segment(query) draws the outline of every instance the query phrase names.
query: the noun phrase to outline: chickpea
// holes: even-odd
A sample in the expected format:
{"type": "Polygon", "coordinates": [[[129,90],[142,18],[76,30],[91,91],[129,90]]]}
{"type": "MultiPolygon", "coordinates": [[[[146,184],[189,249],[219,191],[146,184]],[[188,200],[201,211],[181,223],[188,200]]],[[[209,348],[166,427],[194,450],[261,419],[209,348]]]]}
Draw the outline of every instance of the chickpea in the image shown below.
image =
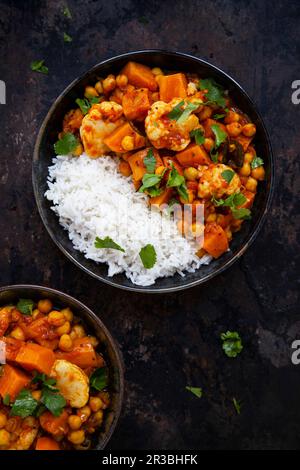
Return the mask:
{"type": "Polygon", "coordinates": [[[184,170],[184,176],[187,180],[191,181],[195,181],[198,177],[198,170],[196,168],[192,167],[189,167],[184,170]]]}
{"type": "Polygon", "coordinates": [[[126,136],[122,139],[121,144],[124,150],[130,151],[133,150],[134,146],[134,138],[131,136],[126,136]]]}
{"type": "Polygon", "coordinates": [[[77,414],[80,418],[82,422],[88,421],[87,420],[91,414],[91,408],[87,405],[77,410],[77,414]]]}
{"type": "Polygon", "coordinates": [[[37,426],[37,420],[33,416],[29,416],[25,418],[22,423],[22,428],[28,427],[33,428],[37,426]]]}
{"type": "Polygon", "coordinates": [[[18,417],[10,417],[7,421],[6,425],[5,426],[6,431],[10,432],[14,432],[16,431],[18,427],[19,421],[17,418],[18,417]]]}
{"type": "MultiPolygon", "coordinates": [[[[6,425],[7,421],[7,417],[4,413],[0,413],[0,429],[4,428],[6,425]]],[[[100,398],[99,400],[101,401],[100,398]]],[[[96,411],[98,410],[93,410],[96,411]]]]}
{"type": "Polygon", "coordinates": [[[244,125],[242,129],[243,134],[248,137],[252,137],[256,132],[256,127],[253,123],[249,123],[245,125],[244,125]]]}
{"type": "Polygon", "coordinates": [[[202,121],[208,118],[210,118],[213,112],[211,108],[208,106],[204,106],[202,110],[201,111],[198,116],[200,121],[202,121]]]}
{"type": "Polygon", "coordinates": [[[255,193],[257,188],[257,180],[252,177],[249,177],[247,182],[245,186],[245,187],[248,191],[253,192],[255,193]]]}
{"type": "Polygon", "coordinates": [[[99,95],[103,93],[103,89],[102,82],[100,80],[95,84],[95,88],[97,92],[99,95]]]}
{"type": "Polygon", "coordinates": [[[233,221],[231,223],[231,230],[234,232],[238,232],[236,231],[240,230],[241,226],[243,222],[243,220],[241,219],[233,219],[233,221]]]}
{"type": "Polygon", "coordinates": [[[66,352],[71,350],[73,345],[73,342],[69,334],[64,334],[60,337],[59,342],[59,349],[63,350],[61,351],[66,351],[66,352]]]}
{"type": "Polygon", "coordinates": [[[235,122],[238,122],[240,119],[240,115],[237,113],[231,110],[229,110],[224,119],[224,121],[227,125],[228,124],[235,122]]]}
{"type": "Polygon", "coordinates": [[[72,431],[73,430],[77,430],[81,428],[82,422],[79,416],[75,415],[70,415],[68,418],[68,423],[72,431]]]}
{"type": "Polygon", "coordinates": [[[100,392],[98,396],[100,397],[104,404],[103,409],[105,409],[109,406],[110,402],[110,397],[108,392],[103,391],[101,392],[100,392]]]}
{"type": "Polygon", "coordinates": [[[260,181],[264,180],[265,176],[265,171],[263,166],[258,166],[260,167],[254,168],[251,172],[251,176],[255,179],[260,181]]]}
{"type": "Polygon", "coordinates": [[[41,399],[42,392],[40,391],[42,390],[34,390],[33,392],[32,390],[32,394],[31,392],[33,398],[38,401],[41,399]]]}
{"type": "Polygon", "coordinates": [[[84,96],[87,98],[91,98],[99,96],[97,91],[94,87],[90,86],[87,86],[85,89],[84,96]]]}
{"type": "Polygon", "coordinates": [[[101,424],[103,420],[103,411],[101,410],[97,411],[93,416],[93,424],[97,425],[97,426],[101,425],[101,424]]]}
{"type": "Polygon", "coordinates": [[[159,101],[159,93],[157,92],[153,92],[151,96],[153,102],[159,101]]]}
{"type": "Polygon", "coordinates": [[[78,430],[76,431],[72,431],[72,432],[68,434],[68,439],[72,444],[79,445],[83,443],[85,439],[85,434],[83,430],[78,430]]]}
{"type": "Polygon", "coordinates": [[[98,338],[97,338],[94,336],[89,336],[89,339],[91,344],[95,349],[98,346],[99,342],[98,338]]]}
{"type": "Polygon", "coordinates": [[[48,299],[43,299],[39,301],[37,306],[39,311],[45,314],[47,314],[52,310],[53,306],[52,302],[48,299]]]}
{"type": "Polygon", "coordinates": [[[25,335],[22,329],[23,328],[17,327],[12,330],[10,334],[11,337],[16,339],[24,341],[25,339],[25,335]]]}
{"type": "Polygon", "coordinates": [[[254,155],[252,153],[248,152],[246,152],[244,156],[244,161],[248,163],[251,163],[252,159],[253,161],[254,155]]]}
{"type": "Polygon", "coordinates": [[[155,78],[156,81],[159,86],[160,81],[163,76],[162,74],[158,74],[160,75],[156,75],[155,78]]]}
{"type": "Polygon", "coordinates": [[[232,231],[231,233],[230,227],[226,227],[225,230],[226,235],[228,240],[231,241],[232,239],[232,231]]]}
{"type": "Polygon", "coordinates": [[[1,429],[0,432],[0,448],[4,449],[8,447],[10,443],[10,433],[4,429],[1,429]]]}
{"type": "Polygon", "coordinates": [[[208,215],[206,219],[206,222],[215,222],[217,218],[217,214],[216,213],[212,213],[208,215]]]}
{"type": "Polygon", "coordinates": [[[158,67],[154,67],[152,70],[152,72],[155,76],[160,75],[164,75],[162,70],[158,67]]]}
{"type": "Polygon", "coordinates": [[[214,144],[214,140],[211,138],[205,138],[204,143],[204,147],[208,152],[213,148],[214,144]]]}
{"type": "Polygon", "coordinates": [[[98,410],[102,409],[103,405],[101,398],[97,397],[91,397],[89,400],[89,405],[91,409],[93,412],[97,412],[98,410]]]}
{"type": "Polygon", "coordinates": [[[132,171],[130,166],[128,162],[124,161],[120,161],[118,168],[121,174],[126,177],[130,176],[132,173],[132,171]]]}
{"type": "Polygon", "coordinates": [[[116,77],[116,85],[120,88],[122,89],[126,87],[128,83],[128,77],[126,75],[122,74],[121,74],[116,77]]]}
{"type": "Polygon", "coordinates": [[[57,334],[60,336],[64,335],[65,334],[69,334],[71,330],[71,326],[69,321],[65,321],[62,326],[60,326],[57,328],[56,329],[57,334]]]}
{"type": "Polygon", "coordinates": [[[69,334],[71,339],[74,340],[77,338],[78,338],[76,331],[75,332],[74,328],[72,328],[69,334]]]}
{"type": "Polygon", "coordinates": [[[117,103],[121,105],[122,105],[122,101],[124,94],[119,88],[116,88],[113,94],[109,97],[109,101],[112,101],[117,103]]]}
{"type": "Polygon", "coordinates": [[[71,322],[73,321],[73,317],[74,317],[73,313],[69,307],[62,309],[61,312],[64,316],[67,321],[71,322]]]}
{"type": "Polygon", "coordinates": [[[155,170],[155,174],[157,175],[161,175],[165,169],[166,168],[162,165],[158,166],[155,170]]]}
{"type": "Polygon", "coordinates": [[[83,152],[84,148],[83,150],[83,146],[80,142],[72,152],[72,155],[75,156],[80,156],[83,152]]]}
{"type": "Polygon", "coordinates": [[[34,309],[32,313],[32,318],[33,320],[37,318],[41,313],[38,309],[34,309]]]}
{"type": "Polygon", "coordinates": [[[115,75],[109,74],[106,79],[103,80],[102,84],[104,93],[107,94],[114,90],[116,86],[116,80],[114,76],[115,75]]]}
{"type": "Polygon", "coordinates": [[[65,318],[64,314],[59,311],[52,310],[48,315],[48,320],[49,324],[54,325],[52,326],[58,327],[64,324],[65,320],[65,318]]]}
{"type": "Polygon", "coordinates": [[[227,125],[226,126],[227,131],[231,137],[237,137],[242,131],[242,126],[238,122],[234,122],[227,125]]]}
{"type": "Polygon", "coordinates": [[[74,325],[73,330],[75,331],[78,338],[82,338],[86,336],[86,333],[82,325],[78,324],[79,325],[74,325]]]}
{"type": "Polygon", "coordinates": [[[251,172],[251,170],[250,163],[244,162],[243,166],[242,167],[239,171],[239,174],[242,176],[249,176],[251,172]]]}

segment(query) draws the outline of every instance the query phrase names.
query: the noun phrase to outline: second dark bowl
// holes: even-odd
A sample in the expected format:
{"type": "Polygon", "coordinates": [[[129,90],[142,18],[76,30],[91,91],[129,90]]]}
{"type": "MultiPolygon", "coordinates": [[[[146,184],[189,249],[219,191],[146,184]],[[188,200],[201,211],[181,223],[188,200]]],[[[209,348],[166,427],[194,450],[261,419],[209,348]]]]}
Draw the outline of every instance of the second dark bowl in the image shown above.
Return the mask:
{"type": "Polygon", "coordinates": [[[37,204],[42,220],[52,239],[67,257],[87,273],[100,280],[116,287],[133,291],[154,293],[159,292],[170,292],[188,288],[205,282],[232,265],[246,250],[258,234],[270,206],[274,177],[274,168],[273,159],[269,136],[262,119],[255,105],[240,85],[227,74],[211,64],[201,59],[186,54],[153,50],[148,50],[127,53],[101,62],[68,86],[57,99],[50,109],[40,129],[34,150],[33,169],[33,184],[37,204]],[[259,187],[252,212],[252,219],[244,223],[241,231],[235,234],[230,246],[230,250],[207,266],[203,266],[194,273],[188,273],[183,277],[176,275],[172,277],[157,279],[155,285],[147,287],[136,286],[122,274],[117,275],[112,278],[108,277],[106,264],[98,264],[85,258],[83,254],[75,250],[67,234],[60,225],[57,217],[51,209],[50,204],[44,197],[47,186],[48,169],[54,155],[53,145],[56,141],[65,113],[74,106],[75,99],[82,95],[85,86],[96,81],[98,76],[105,76],[111,73],[115,74],[130,60],[138,61],[152,67],[156,66],[171,71],[183,71],[197,73],[203,78],[211,77],[227,89],[235,102],[250,118],[255,123],[257,130],[255,142],[257,152],[265,161],[266,179],[259,187]]]}

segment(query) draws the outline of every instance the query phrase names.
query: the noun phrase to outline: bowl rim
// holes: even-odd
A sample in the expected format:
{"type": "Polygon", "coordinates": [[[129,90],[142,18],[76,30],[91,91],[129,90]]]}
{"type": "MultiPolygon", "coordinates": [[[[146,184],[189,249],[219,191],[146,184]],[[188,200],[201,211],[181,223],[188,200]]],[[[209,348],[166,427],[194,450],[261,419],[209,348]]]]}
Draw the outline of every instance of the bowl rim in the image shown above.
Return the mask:
{"type": "Polygon", "coordinates": [[[117,365],[119,373],[120,382],[116,410],[114,410],[114,418],[99,448],[91,449],[92,450],[102,450],[106,447],[116,428],[121,414],[124,398],[124,361],[119,347],[108,329],[103,322],[92,310],[79,300],[66,293],[53,288],[39,285],[27,284],[17,284],[0,287],[0,293],[9,291],[33,289],[40,293],[41,290],[54,295],[57,295],[66,299],[66,303],[71,300],[73,302],[80,308],[84,310],[94,321],[98,323],[101,329],[107,337],[117,359],[117,365]]]}
{"type": "Polygon", "coordinates": [[[245,252],[255,240],[263,225],[271,205],[275,186],[275,163],[269,134],[261,114],[253,100],[240,84],[229,74],[222,69],[206,60],[187,53],[169,50],[157,49],[140,49],[142,50],[131,51],[110,57],[101,61],[86,71],[74,80],[66,87],[62,91],[52,104],[45,117],[39,130],[34,148],[32,166],[32,181],[35,199],[41,219],[49,235],[61,252],[77,266],[86,273],[99,280],[113,287],[128,291],[153,294],[168,293],[185,290],[205,283],[217,276],[234,264],[245,252]],[[102,65],[113,63],[120,59],[133,59],[136,55],[145,54],[145,56],[155,54],[159,54],[177,57],[184,57],[190,60],[196,61],[209,67],[218,73],[226,77],[247,99],[250,105],[255,111],[259,119],[266,138],[270,163],[270,185],[267,194],[264,212],[260,213],[260,218],[255,229],[249,235],[248,239],[243,246],[239,248],[235,255],[223,265],[200,279],[197,279],[186,284],[170,287],[166,287],[144,286],[146,287],[133,285],[131,286],[120,285],[112,279],[105,278],[95,273],[75,259],[72,255],[57,239],[49,227],[44,216],[43,210],[38,197],[38,186],[35,177],[35,173],[34,162],[38,160],[39,149],[43,134],[49,120],[54,110],[58,104],[71,89],[88,75],[94,72],[102,65]]]}

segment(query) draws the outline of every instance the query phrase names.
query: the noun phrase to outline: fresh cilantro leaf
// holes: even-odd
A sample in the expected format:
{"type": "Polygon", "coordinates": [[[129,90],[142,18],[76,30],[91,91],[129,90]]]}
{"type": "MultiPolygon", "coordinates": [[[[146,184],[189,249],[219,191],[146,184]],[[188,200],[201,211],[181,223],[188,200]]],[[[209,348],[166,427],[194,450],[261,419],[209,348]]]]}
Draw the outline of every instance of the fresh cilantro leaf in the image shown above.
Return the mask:
{"type": "Polygon", "coordinates": [[[188,201],[189,199],[186,185],[184,182],[183,184],[179,186],[176,188],[179,195],[184,201],[188,201]]]}
{"type": "Polygon", "coordinates": [[[9,406],[10,402],[10,395],[7,393],[6,393],[3,399],[3,403],[4,405],[9,406]]]}
{"type": "Polygon", "coordinates": [[[172,168],[168,176],[167,187],[177,187],[182,185],[185,181],[185,180],[184,176],[180,175],[174,166],[172,164],[172,168]]]}
{"type": "Polygon", "coordinates": [[[90,378],[90,386],[95,389],[99,391],[100,391],[107,387],[108,383],[108,371],[106,367],[102,367],[104,368],[99,368],[95,370],[92,374],[90,378]]]}
{"type": "Polygon", "coordinates": [[[219,200],[213,195],[211,199],[211,202],[217,207],[222,206],[224,205],[224,201],[223,199],[219,199],[219,200]]]}
{"type": "Polygon", "coordinates": [[[245,208],[233,208],[231,209],[233,217],[236,219],[250,219],[251,217],[251,212],[249,209],[245,208]]]}
{"type": "Polygon", "coordinates": [[[34,410],[33,415],[33,416],[37,418],[41,416],[47,409],[45,405],[41,404],[38,404],[37,408],[34,410]]]}
{"type": "Polygon", "coordinates": [[[76,137],[71,133],[67,133],[54,144],[54,148],[56,155],[67,155],[71,153],[75,150],[76,146],[78,145],[78,141],[76,137]]]}
{"type": "Polygon", "coordinates": [[[110,237],[107,236],[103,239],[98,238],[100,237],[96,237],[94,244],[95,248],[108,248],[118,250],[124,252],[126,251],[119,245],[113,241],[110,237]]]}
{"type": "Polygon", "coordinates": [[[72,17],[70,10],[66,5],[63,10],[63,12],[64,16],[68,18],[69,19],[73,18],[72,17]]]}
{"type": "Polygon", "coordinates": [[[241,402],[239,401],[235,398],[232,399],[233,403],[233,404],[238,415],[240,415],[241,409],[241,402]]]}
{"type": "Polygon", "coordinates": [[[139,192],[143,192],[149,188],[150,188],[157,185],[161,181],[162,177],[162,175],[158,175],[150,173],[146,173],[143,177],[142,182],[143,183],[141,187],[139,188],[139,192]]]}
{"type": "Polygon", "coordinates": [[[139,23],[144,24],[148,24],[149,22],[149,20],[144,16],[142,16],[138,18],[139,23]]]}
{"type": "Polygon", "coordinates": [[[144,158],[144,164],[148,173],[154,173],[156,165],[156,160],[154,156],[153,151],[152,149],[149,149],[146,156],[144,158]]]}
{"type": "Polygon", "coordinates": [[[181,207],[177,199],[173,198],[172,197],[168,203],[167,214],[170,215],[174,212],[175,209],[174,206],[177,205],[180,207],[181,207]]]}
{"type": "Polygon", "coordinates": [[[62,413],[63,409],[66,405],[66,401],[64,397],[59,393],[54,392],[50,390],[47,388],[43,388],[42,392],[41,401],[52,414],[57,417],[62,413]]]}
{"type": "Polygon", "coordinates": [[[35,372],[34,376],[31,381],[33,384],[41,382],[43,387],[45,387],[53,391],[58,391],[58,389],[54,386],[56,385],[56,381],[54,378],[48,377],[47,376],[47,375],[43,373],[35,372]]]}
{"type": "Polygon", "coordinates": [[[214,163],[218,163],[218,151],[214,146],[210,151],[210,155],[211,159],[214,163]]]}
{"type": "Polygon", "coordinates": [[[152,268],[155,264],[157,258],[155,249],[153,245],[152,244],[148,244],[142,248],[139,253],[142,262],[144,267],[148,269],[152,268]]]}
{"type": "Polygon", "coordinates": [[[231,170],[224,170],[221,174],[221,176],[225,179],[228,184],[230,184],[231,180],[232,180],[235,174],[235,172],[231,170]]]}
{"type": "Polygon", "coordinates": [[[184,100],[180,102],[167,114],[168,118],[174,120],[178,120],[181,115],[182,115],[183,111],[182,109],[181,109],[185,102],[184,101],[184,100]]]}
{"type": "Polygon", "coordinates": [[[48,74],[48,67],[44,65],[45,60],[39,60],[31,62],[31,70],[37,72],[45,74],[48,74]]]}
{"type": "Polygon", "coordinates": [[[201,104],[200,101],[197,103],[195,103],[189,102],[185,108],[182,113],[177,120],[177,123],[180,124],[184,123],[192,112],[196,110],[199,106],[201,104]]]}
{"type": "Polygon", "coordinates": [[[254,169],[263,165],[264,163],[263,159],[259,157],[254,157],[251,163],[251,168],[254,169]]]}
{"type": "Polygon", "coordinates": [[[25,389],[21,390],[17,396],[15,401],[12,406],[10,414],[13,416],[19,416],[22,418],[24,418],[32,415],[38,405],[38,401],[33,398],[31,392],[28,390],[25,389]]]}
{"type": "Polygon", "coordinates": [[[226,107],[226,100],[224,97],[224,89],[212,79],[208,78],[209,79],[203,79],[199,80],[198,87],[201,90],[207,90],[205,94],[207,101],[217,105],[222,108],[226,107]]]}
{"type": "Polygon", "coordinates": [[[84,115],[87,114],[93,104],[99,103],[99,97],[91,97],[90,99],[86,98],[82,99],[78,98],[75,100],[76,103],[79,107],[84,115]]]}
{"type": "Polygon", "coordinates": [[[33,300],[20,298],[16,306],[17,310],[18,310],[25,315],[27,315],[31,316],[35,304],[33,300]]]}
{"type": "MultiPolygon", "coordinates": [[[[235,207],[237,207],[245,203],[247,199],[246,198],[243,193],[239,192],[237,193],[235,193],[232,195],[230,197],[232,197],[232,202],[235,207]]],[[[229,197],[225,200],[226,205],[230,205],[231,204],[229,201],[229,197]]]]}
{"type": "Polygon", "coordinates": [[[198,387],[196,387],[186,386],[185,388],[192,393],[198,398],[201,398],[202,396],[202,388],[198,387]]]}
{"type": "Polygon", "coordinates": [[[227,139],[227,135],[226,132],[223,131],[218,124],[212,124],[211,127],[211,129],[215,135],[215,147],[217,148],[227,139]]]}
{"type": "Polygon", "coordinates": [[[72,42],[73,38],[72,40],[72,37],[65,32],[63,34],[63,38],[65,43],[69,43],[72,42]]]}
{"type": "Polygon", "coordinates": [[[235,357],[242,351],[243,347],[241,339],[238,332],[234,332],[228,331],[225,333],[221,333],[220,337],[223,342],[223,343],[222,347],[225,353],[228,357],[235,357]]]}
{"type": "Polygon", "coordinates": [[[190,132],[190,137],[193,138],[194,136],[196,144],[199,145],[203,144],[205,140],[205,137],[203,131],[200,129],[195,129],[190,132]]]}
{"type": "Polygon", "coordinates": [[[213,117],[214,120],[219,120],[225,117],[227,115],[225,114],[214,114],[213,117]]]}
{"type": "Polygon", "coordinates": [[[147,193],[150,197],[154,197],[158,196],[162,193],[162,189],[154,186],[155,187],[152,187],[147,189],[147,193]]]}

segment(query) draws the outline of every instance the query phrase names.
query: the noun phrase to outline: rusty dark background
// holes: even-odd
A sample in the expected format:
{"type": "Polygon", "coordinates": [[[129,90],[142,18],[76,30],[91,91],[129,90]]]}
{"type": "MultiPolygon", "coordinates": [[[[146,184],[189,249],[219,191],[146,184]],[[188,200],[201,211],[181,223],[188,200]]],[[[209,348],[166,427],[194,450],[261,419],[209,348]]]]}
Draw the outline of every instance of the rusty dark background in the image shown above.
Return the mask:
{"type": "Polygon", "coordinates": [[[122,417],[109,445],[110,449],[300,449],[300,367],[291,364],[291,342],[300,337],[300,321],[297,288],[299,249],[296,230],[299,225],[299,189],[300,107],[291,103],[291,83],[300,78],[300,5],[298,1],[231,1],[127,0],[113,1],[71,0],[9,1],[0,0],[0,77],[7,85],[7,104],[0,106],[0,284],[35,283],[60,289],[80,299],[99,314],[120,344],[126,365],[126,393],[122,417]],[[51,103],[67,84],[102,59],[119,53],[144,48],[161,48],[187,52],[206,59],[225,70],[240,82],[258,105],[270,133],[276,159],[276,192],[268,218],[258,238],[238,263],[206,285],[175,294],[154,296],[120,291],[100,283],[84,274],[62,255],[46,233],[36,209],[31,182],[31,162],[36,133],[51,103]],[[244,351],[235,359],[227,358],[222,351],[219,336],[226,329],[239,331],[243,339],[244,351]],[[44,58],[50,74],[46,76],[30,71],[30,62],[44,58]],[[198,399],[184,389],[187,384],[203,387],[203,397],[198,399]],[[237,415],[232,403],[233,396],[242,401],[241,415],[237,415]],[[62,11],[66,3],[71,10],[72,20],[63,16],[62,11]],[[63,43],[63,31],[72,36],[73,43],[63,43]]]}

